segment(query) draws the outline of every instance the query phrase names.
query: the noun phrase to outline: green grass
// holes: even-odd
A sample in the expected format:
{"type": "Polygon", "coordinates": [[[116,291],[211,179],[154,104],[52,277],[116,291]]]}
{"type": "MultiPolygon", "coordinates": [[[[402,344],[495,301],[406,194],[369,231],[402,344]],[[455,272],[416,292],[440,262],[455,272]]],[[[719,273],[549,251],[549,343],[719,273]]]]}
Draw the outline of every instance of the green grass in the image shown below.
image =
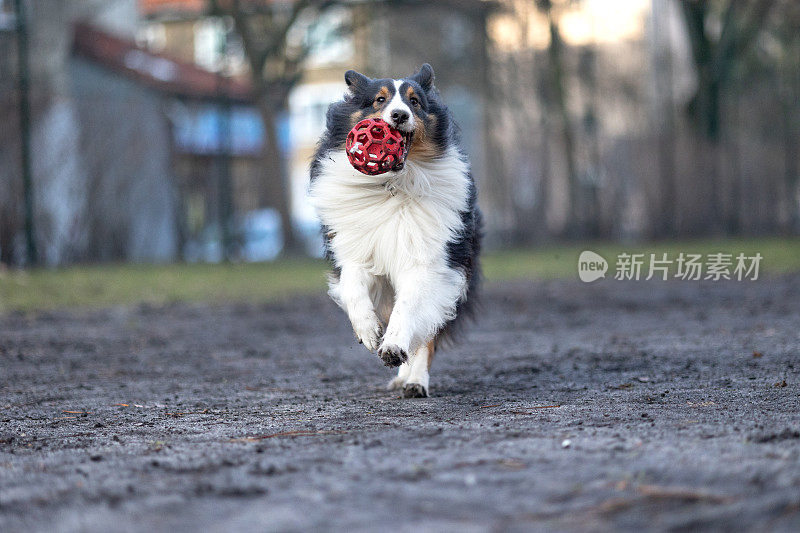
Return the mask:
{"type": "Polygon", "coordinates": [[[737,255],[742,252],[748,257],[761,253],[760,273],[767,276],[800,271],[800,238],[763,238],[758,239],[694,240],[635,244],[603,243],[560,244],[528,249],[497,252],[488,256],[484,262],[484,270],[488,280],[577,278],[577,264],[580,253],[585,250],[591,250],[602,256],[610,263],[606,278],[612,278],[617,255],[624,252],[629,254],[646,253],[645,268],[649,261],[649,254],[655,254],[659,260],[664,252],[669,260],[675,260],[680,252],[704,255],[721,252],[737,255]]]}
{"type": "Polygon", "coordinates": [[[284,260],[271,263],[211,265],[204,264],[146,265],[105,265],[78,267],[57,270],[9,271],[0,274],[0,313],[16,310],[25,311],[71,307],[99,307],[115,305],[144,303],[159,304],[174,302],[230,302],[243,301],[252,302],[269,301],[321,290],[325,287],[325,262],[316,260],[284,260]]]}
{"type": "MultiPolygon", "coordinates": [[[[0,271],[0,313],[79,307],[97,307],[143,303],[160,304],[180,301],[216,303],[227,302],[266,302],[324,290],[326,266],[324,262],[316,260],[282,260],[261,264],[198,265],[109,265],[76,267],[54,270],[0,271]]],[[[669,242],[631,245],[596,243],[549,245],[536,248],[487,253],[483,261],[486,277],[490,282],[517,279],[538,279],[577,278],[577,260],[581,251],[588,249],[603,255],[611,265],[606,277],[613,277],[613,264],[618,253],[669,253],[672,259],[680,252],[705,254],[717,252],[762,254],[761,271],[765,276],[800,271],[800,239],[771,239],[669,242]]]]}

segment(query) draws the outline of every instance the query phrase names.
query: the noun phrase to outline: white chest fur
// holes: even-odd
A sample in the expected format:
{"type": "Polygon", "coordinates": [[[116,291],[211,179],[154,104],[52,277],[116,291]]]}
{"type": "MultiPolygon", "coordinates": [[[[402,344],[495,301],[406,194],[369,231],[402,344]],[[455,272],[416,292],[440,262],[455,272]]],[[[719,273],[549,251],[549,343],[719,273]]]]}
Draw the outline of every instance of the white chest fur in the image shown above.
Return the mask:
{"type": "Polygon", "coordinates": [[[374,274],[392,276],[399,271],[421,265],[441,265],[446,259],[446,244],[462,227],[460,212],[467,208],[469,189],[467,164],[456,150],[451,149],[441,158],[432,162],[422,163],[407,161],[403,171],[376,176],[367,176],[355,170],[350,164],[344,152],[332,153],[322,162],[321,171],[310,188],[310,197],[322,221],[334,235],[331,246],[336,264],[351,263],[360,265],[374,274]]]}

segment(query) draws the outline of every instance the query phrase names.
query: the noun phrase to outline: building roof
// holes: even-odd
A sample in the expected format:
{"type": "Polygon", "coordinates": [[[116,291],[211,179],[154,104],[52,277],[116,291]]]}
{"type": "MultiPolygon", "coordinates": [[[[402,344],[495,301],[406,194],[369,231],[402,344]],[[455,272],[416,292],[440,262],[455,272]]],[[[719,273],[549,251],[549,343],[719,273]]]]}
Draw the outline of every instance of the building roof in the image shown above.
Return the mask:
{"type": "Polygon", "coordinates": [[[110,70],[130,78],[151,88],[178,97],[206,100],[225,98],[241,102],[251,102],[253,98],[252,88],[248,83],[223,77],[192,64],[180,61],[163,54],[157,54],[139,46],[133,41],[118,37],[92,26],[82,23],[76,25],[74,31],[73,54],[98,64],[110,70]]]}
{"type": "Polygon", "coordinates": [[[196,14],[207,10],[208,4],[207,0],[139,0],[139,9],[142,14],[146,16],[150,16],[166,14],[196,14]]]}
{"type": "MultiPolygon", "coordinates": [[[[175,18],[179,19],[195,17],[209,12],[209,4],[208,0],[138,0],[139,6],[139,12],[144,16],[150,18],[164,18],[168,19],[175,18]]],[[[292,3],[296,0],[240,0],[243,6],[249,5],[253,7],[263,6],[264,4],[283,3],[292,3]]],[[[231,0],[222,0],[222,4],[231,0]]]]}

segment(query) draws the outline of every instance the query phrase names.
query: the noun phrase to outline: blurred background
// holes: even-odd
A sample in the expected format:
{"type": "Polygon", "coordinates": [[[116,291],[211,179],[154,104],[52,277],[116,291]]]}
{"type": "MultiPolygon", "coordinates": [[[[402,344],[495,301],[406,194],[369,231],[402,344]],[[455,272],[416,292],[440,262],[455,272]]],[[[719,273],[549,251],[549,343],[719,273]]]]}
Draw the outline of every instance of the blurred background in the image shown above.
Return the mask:
{"type": "Polygon", "coordinates": [[[385,0],[0,0],[0,262],[13,267],[98,263],[246,262],[321,253],[318,226],[306,199],[309,161],[324,124],[326,107],[344,94],[343,72],[351,67],[374,77],[403,77],[428,61],[435,67],[438,87],[458,120],[478,183],[490,250],[567,241],[616,241],[625,243],[690,238],[789,236],[800,232],[800,4],[795,0],[385,0]]]}

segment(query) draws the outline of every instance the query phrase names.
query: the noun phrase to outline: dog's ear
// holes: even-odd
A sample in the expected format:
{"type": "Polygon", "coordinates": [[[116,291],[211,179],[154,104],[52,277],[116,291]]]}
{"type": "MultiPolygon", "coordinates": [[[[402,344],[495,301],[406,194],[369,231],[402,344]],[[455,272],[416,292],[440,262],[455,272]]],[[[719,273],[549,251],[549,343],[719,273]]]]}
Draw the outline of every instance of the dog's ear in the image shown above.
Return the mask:
{"type": "Polygon", "coordinates": [[[364,75],[354,70],[349,70],[344,74],[345,81],[348,87],[351,91],[355,91],[362,88],[366,87],[371,80],[371,79],[364,75]]]}
{"type": "Polygon", "coordinates": [[[434,71],[432,67],[429,63],[424,63],[421,67],[419,71],[412,76],[412,79],[418,83],[426,92],[430,90],[433,86],[434,82],[434,71]]]}

